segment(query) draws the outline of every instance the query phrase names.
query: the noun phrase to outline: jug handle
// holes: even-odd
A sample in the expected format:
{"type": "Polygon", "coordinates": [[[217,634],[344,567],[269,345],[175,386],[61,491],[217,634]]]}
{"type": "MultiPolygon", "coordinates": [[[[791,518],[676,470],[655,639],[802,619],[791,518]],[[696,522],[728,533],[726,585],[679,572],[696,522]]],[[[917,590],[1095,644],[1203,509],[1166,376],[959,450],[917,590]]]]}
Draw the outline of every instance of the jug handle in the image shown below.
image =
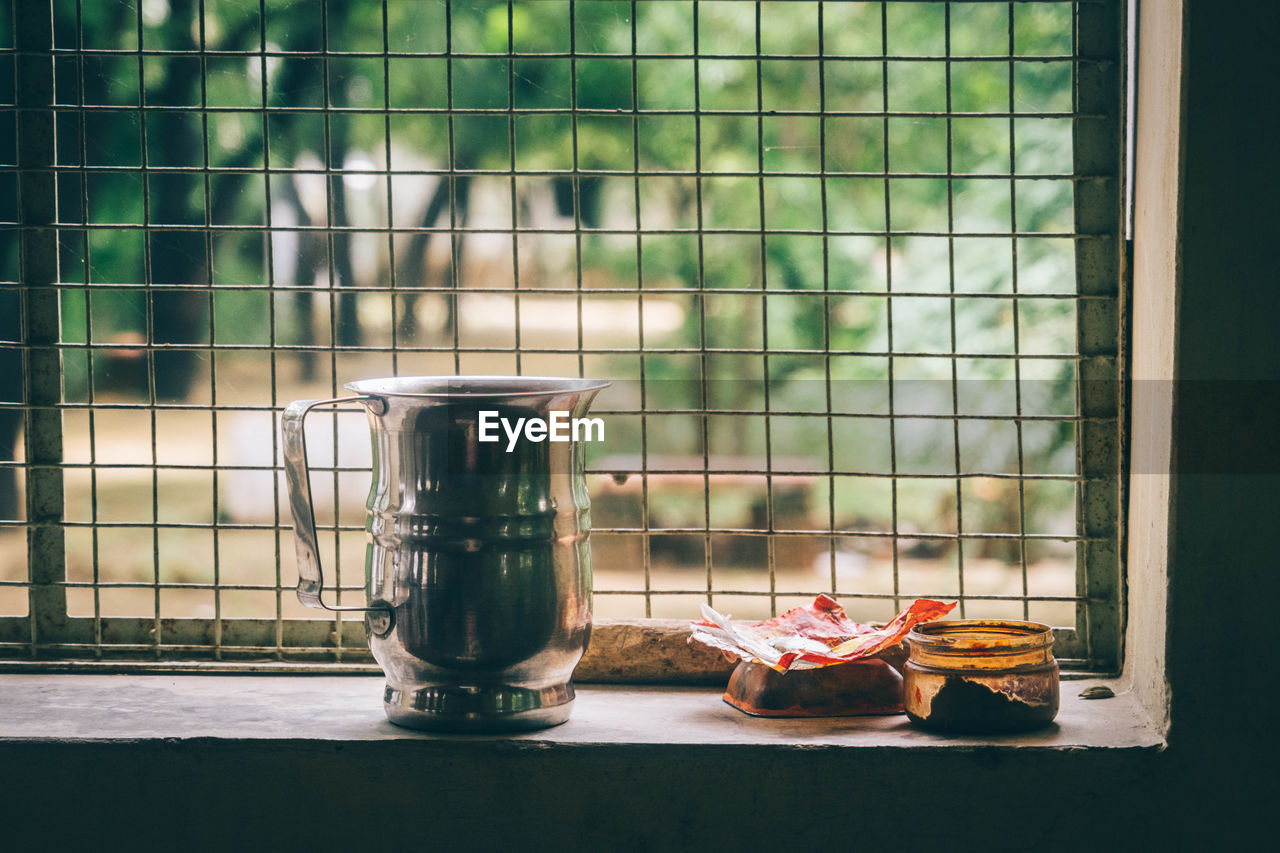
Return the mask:
{"type": "Polygon", "coordinates": [[[392,611],[386,603],[367,606],[331,606],[321,600],[323,581],[307,462],[304,423],[306,415],[314,408],[360,402],[376,415],[385,414],[386,402],[381,396],[355,395],[341,398],[295,401],[288,406],[282,417],[284,464],[295,536],[296,559],[299,576],[297,595],[303,605],[333,612],[365,612],[369,614],[369,624],[374,633],[381,636],[390,631],[392,624],[392,611]]]}

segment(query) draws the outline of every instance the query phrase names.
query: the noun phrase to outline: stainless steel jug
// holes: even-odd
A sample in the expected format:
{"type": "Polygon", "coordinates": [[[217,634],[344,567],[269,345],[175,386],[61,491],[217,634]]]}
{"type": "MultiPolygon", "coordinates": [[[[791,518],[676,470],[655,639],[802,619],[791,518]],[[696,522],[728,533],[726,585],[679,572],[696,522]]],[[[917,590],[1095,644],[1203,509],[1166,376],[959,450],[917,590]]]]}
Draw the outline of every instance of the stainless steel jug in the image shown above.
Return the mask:
{"type": "Polygon", "coordinates": [[[387,676],[384,707],[391,722],[412,728],[481,732],[539,728],[567,721],[574,696],[570,676],[588,644],[591,620],[591,587],[589,502],[583,474],[585,435],[563,426],[556,441],[534,429],[513,438],[506,430],[520,418],[564,423],[583,418],[596,393],[610,383],[590,379],[482,376],[375,378],[346,384],[353,396],[292,402],[283,416],[284,460],[294,526],[299,576],[298,597],[308,607],[363,612],[371,651],[387,676]],[[322,577],[307,467],[303,420],[313,408],[346,403],[363,405],[372,431],[373,479],[367,503],[366,607],[331,607],[321,601],[322,577]]]}

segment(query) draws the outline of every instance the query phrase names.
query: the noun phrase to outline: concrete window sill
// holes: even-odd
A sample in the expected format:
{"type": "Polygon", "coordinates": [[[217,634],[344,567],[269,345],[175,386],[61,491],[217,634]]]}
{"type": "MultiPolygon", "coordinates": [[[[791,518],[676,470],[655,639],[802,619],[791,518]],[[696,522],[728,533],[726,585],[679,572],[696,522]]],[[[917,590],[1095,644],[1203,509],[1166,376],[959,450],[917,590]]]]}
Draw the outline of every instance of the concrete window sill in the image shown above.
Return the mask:
{"type": "Polygon", "coordinates": [[[28,834],[36,843],[16,849],[100,849],[105,839],[129,839],[130,850],[362,850],[393,849],[610,851],[903,849],[908,825],[913,849],[992,849],[992,831],[1017,848],[1060,849],[1086,825],[1093,834],[1126,838],[1132,811],[1112,805],[1168,774],[1168,751],[1130,696],[1090,701],[1077,698],[1087,681],[1064,682],[1064,703],[1056,726],[1028,735],[950,739],[915,730],[903,716],[790,720],[753,719],[724,704],[716,688],[584,684],[569,723],[540,732],[503,736],[432,735],[396,728],[384,719],[377,676],[92,675],[0,674],[0,763],[10,784],[0,806],[6,841],[28,834]],[[1073,802],[1090,802],[1086,824],[1073,802]]]}
{"type": "Polygon", "coordinates": [[[1063,750],[1090,748],[1146,751],[1160,749],[1164,741],[1132,698],[1124,694],[1106,700],[1082,700],[1078,693],[1099,681],[1064,681],[1062,707],[1055,725],[1038,732],[1008,736],[946,737],[917,730],[902,716],[807,719],[766,719],[749,717],[723,703],[718,688],[611,685],[580,685],[572,718],[564,725],[537,732],[494,736],[431,734],[402,729],[387,723],[381,707],[381,678],[362,676],[108,675],[0,674],[0,749],[6,744],[175,741],[269,742],[351,744],[385,741],[414,741],[423,744],[466,744],[474,750],[498,742],[542,749],[585,746],[678,745],[770,747],[777,750],[824,748],[882,748],[928,750],[974,746],[1063,750]]]}

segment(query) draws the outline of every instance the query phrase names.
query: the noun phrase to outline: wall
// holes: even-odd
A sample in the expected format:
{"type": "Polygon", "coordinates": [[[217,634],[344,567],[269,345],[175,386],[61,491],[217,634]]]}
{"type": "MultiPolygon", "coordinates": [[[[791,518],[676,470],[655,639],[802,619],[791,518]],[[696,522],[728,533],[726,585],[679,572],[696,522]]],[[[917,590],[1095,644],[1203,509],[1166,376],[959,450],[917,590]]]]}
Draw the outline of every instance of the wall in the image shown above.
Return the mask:
{"type": "Polygon", "coordinates": [[[1135,207],[1134,424],[1127,681],[1167,729],[1168,747],[1154,776],[1132,791],[1111,791],[1144,818],[1165,814],[1159,833],[1176,848],[1243,837],[1270,809],[1266,769],[1274,758],[1276,736],[1266,706],[1280,695],[1252,656],[1273,624],[1280,556],[1272,531],[1280,514],[1280,463],[1275,442],[1280,386],[1280,264],[1275,251],[1278,135],[1274,33],[1280,21],[1275,4],[1256,0],[1226,6],[1201,0],[1147,0],[1141,6],[1135,207]]]}
{"type": "MultiPolygon", "coordinates": [[[[1280,695],[1258,656],[1275,624],[1280,562],[1276,532],[1280,511],[1280,460],[1276,441],[1280,402],[1280,258],[1277,254],[1278,140],[1280,136],[1276,42],[1280,8],[1263,0],[1227,4],[1190,0],[1184,5],[1183,170],[1175,369],[1178,380],[1173,411],[1173,485],[1169,528],[1167,676],[1171,693],[1169,745],[1171,795],[1229,830],[1232,818],[1257,821],[1271,808],[1266,786],[1253,783],[1275,754],[1276,733],[1269,707],[1280,695]]],[[[1164,4],[1144,10],[1144,22],[1164,4]]]]}

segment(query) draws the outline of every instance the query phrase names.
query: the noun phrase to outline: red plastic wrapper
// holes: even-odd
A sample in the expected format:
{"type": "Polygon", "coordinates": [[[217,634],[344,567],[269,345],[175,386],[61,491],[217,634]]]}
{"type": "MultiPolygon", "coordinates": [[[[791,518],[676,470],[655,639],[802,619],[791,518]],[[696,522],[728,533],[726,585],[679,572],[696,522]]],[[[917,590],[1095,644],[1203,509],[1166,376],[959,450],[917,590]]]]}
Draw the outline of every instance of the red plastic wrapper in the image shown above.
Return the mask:
{"type": "Polygon", "coordinates": [[[811,606],[795,608],[769,620],[749,625],[735,624],[706,604],[702,606],[703,620],[692,623],[691,641],[699,641],[743,660],[761,663],[781,672],[835,665],[871,657],[903,640],[914,625],[938,619],[948,614],[956,605],[928,599],[918,599],[883,628],[877,629],[851,620],[837,600],[820,594],[811,606]]]}

